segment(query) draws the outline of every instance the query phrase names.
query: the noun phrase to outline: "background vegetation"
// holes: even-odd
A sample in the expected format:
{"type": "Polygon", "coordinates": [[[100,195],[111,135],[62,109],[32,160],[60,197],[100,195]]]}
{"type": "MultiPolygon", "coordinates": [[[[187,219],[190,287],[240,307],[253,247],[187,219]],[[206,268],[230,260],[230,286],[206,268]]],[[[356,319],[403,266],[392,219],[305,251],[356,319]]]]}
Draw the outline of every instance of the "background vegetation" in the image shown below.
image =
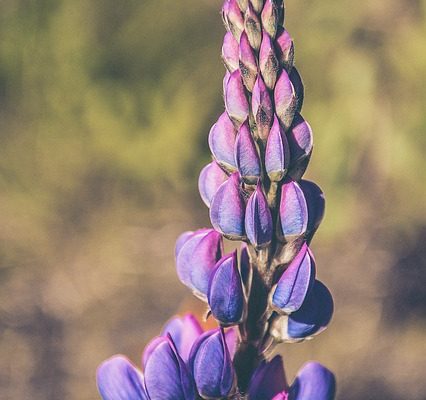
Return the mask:
{"type": "MultiPolygon", "coordinates": [[[[221,96],[222,67],[219,54],[223,32],[219,14],[220,0],[1,0],[0,11],[0,399],[83,400],[97,399],[94,376],[97,363],[117,352],[129,354],[136,363],[146,342],[173,313],[189,309],[202,313],[204,308],[192,300],[175,275],[173,255],[174,240],[181,231],[209,225],[207,211],[197,194],[196,182],[200,168],[209,159],[206,134],[223,108],[221,96]]],[[[330,329],[312,342],[282,347],[290,379],[303,361],[317,358],[338,373],[339,399],[421,400],[425,398],[426,308],[426,190],[426,39],[426,0],[287,0],[287,27],[295,40],[298,67],[306,83],[304,115],[314,128],[316,149],[307,176],[322,185],[328,201],[328,214],[313,243],[321,278],[331,287],[336,299],[336,314],[330,329]]]]}

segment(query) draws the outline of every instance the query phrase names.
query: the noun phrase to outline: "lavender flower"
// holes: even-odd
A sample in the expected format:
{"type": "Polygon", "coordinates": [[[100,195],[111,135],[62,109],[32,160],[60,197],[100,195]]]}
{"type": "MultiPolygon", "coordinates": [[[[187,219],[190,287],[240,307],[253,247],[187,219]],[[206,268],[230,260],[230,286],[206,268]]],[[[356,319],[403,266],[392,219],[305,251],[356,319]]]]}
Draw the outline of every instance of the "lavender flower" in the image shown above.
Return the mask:
{"type": "Polygon", "coordinates": [[[168,322],[161,333],[146,346],[142,359],[143,372],[122,356],[116,356],[106,361],[98,368],[98,389],[104,400],[161,400],[224,399],[265,400],[332,400],[335,395],[335,377],[329,370],[315,362],[305,363],[291,386],[287,382],[281,357],[269,359],[274,347],[280,343],[298,342],[311,338],[326,329],[332,317],[334,306],[332,296],[324,284],[316,279],[316,266],[310,243],[323,218],[325,206],[324,195],[316,184],[302,179],[313,151],[313,136],[311,127],[301,115],[304,97],[304,89],[301,77],[294,65],[294,41],[284,27],[284,3],[277,0],[225,0],[222,10],[223,21],[227,30],[222,47],[222,58],[226,68],[223,84],[225,109],[211,129],[208,140],[213,159],[200,173],[198,184],[201,197],[208,208],[213,228],[183,233],[176,242],[175,254],[178,277],[193,293],[208,305],[208,315],[218,323],[219,328],[204,332],[194,316],[175,317],[168,322]],[[224,239],[244,241],[239,249],[224,256],[224,239]]]}

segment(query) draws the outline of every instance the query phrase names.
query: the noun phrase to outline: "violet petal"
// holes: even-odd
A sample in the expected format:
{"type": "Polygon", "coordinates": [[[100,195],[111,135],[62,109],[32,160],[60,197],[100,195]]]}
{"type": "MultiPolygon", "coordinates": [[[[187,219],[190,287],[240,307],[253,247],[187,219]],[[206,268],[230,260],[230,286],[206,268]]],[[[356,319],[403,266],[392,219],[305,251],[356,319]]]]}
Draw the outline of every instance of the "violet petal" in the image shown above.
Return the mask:
{"type": "Polygon", "coordinates": [[[199,192],[202,199],[205,204],[210,208],[211,201],[220,185],[225,182],[228,177],[227,175],[214,160],[213,162],[204,167],[200,173],[198,184],[199,192]]]}

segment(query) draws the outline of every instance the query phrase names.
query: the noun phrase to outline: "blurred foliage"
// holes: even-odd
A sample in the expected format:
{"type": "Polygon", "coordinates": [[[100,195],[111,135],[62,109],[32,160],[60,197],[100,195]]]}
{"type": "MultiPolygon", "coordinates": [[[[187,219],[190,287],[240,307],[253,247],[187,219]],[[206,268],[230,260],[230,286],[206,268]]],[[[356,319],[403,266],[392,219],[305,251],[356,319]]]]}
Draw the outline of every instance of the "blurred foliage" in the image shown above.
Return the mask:
{"type": "MultiPolygon", "coordinates": [[[[221,96],[222,67],[219,55],[223,33],[217,0],[124,0],[1,0],[0,5],[0,335],[0,399],[96,399],[94,380],[95,365],[114,352],[125,352],[137,359],[138,353],[187,293],[177,282],[173,266],[173,243],[180,231],[208,224],[207,213],[196,193],[197,172],[208,159],[207,136],[209,128],[223,108],[221,96]]],[[[306,90],[304,114],[314,128],[316,146],[308,175],[325,189],[329,212],[314,244],[322,277],[335,292],[337,307],[335,321],[329,332],[308,344],[288,346],[290,376],[306,358],[318,358],[336,370],[340,384],[340,399],[422,399],[426,390],[423,373],[425,347],[424,256],[425,202],[426,152],[426,0],[329,1],[287,0],[288,29],[296,41],[296,63],[304,79],[306,90]]],[[[185,299],[180,309],[200,306],[185,299]]]]}

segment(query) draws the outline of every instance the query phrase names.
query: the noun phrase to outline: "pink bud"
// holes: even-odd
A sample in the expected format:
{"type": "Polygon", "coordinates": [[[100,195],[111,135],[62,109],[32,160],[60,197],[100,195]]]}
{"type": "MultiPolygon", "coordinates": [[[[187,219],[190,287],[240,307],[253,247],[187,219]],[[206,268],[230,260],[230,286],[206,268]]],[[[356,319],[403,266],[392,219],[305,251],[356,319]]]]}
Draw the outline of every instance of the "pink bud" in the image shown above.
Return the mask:
{"type": "Polygon", "coordinates": [[[239,40],[241,34],[244,29],[244,20],[237,2],[237,0],[225,0],[222,10],[222,14],[223,20],[227,29],[232,33],[237,40],[239,40]]]}
{"type": "Polygon", "coordinates": [[[278,79],[275,87],[274,94],[276,113],[279,119],[283,125],[286,131],[290,127],[294,116],[296,105],[296,97],[293,85],[286,71],[284,69],[280,75],[278,79]]]}
{"type": "Polygon", "coordinates": [[[282,66],[289,72],[292,69],[294,60],[294,44],[292,39],[288,32],[284,29],[280,30],[276,39],[276,49],[277,57],[282,66]]]}
{"type": "Polygon", "coordinates": [[[222,58],[224,62],[227,69],[231,72],[235,71],[239,66],[239,46],[237,41],[231,33],[227,32],[225,35],[222,48],[222,58]]]}
{"type": "Polygon", "coordinates": [[[252,112],[253,112],[256,124],[258,137],[264,141],[266,141],[269,133],[273,118],[273,110],[272,101],[267,88],[261,76],[259,75],[254,86],[252,96],[252,112]]]}
{"type": "Polygon", "coordinates": [[[262,38],[261,23],[259,18],[251,3],[249,3],[248,7],[245,13],[244,26],[245,31],[247,34],[251,46],[255,51],[259,50],[262,38]]]}
{"type": "Polygon", "coordinates": [[[225,85],[225,106],[229,116],[238,126],[242,124],[247,118],[249,114],[249,106],[240,72],[239,70],[235,70],[230,76],[228,80],[225,85]]]}
{"type": "Polygon", "coordinates": [[[253,50],[250,45],[246,32],[243,32],[240,39],[239,54],[239,58],[240,60],[239,65],[241,73],[242,78],[246,87],[251,92],[255,83],[258,72],[258,69],[255,55],[253,50]]]}
{"type": "Polygon", "coordinates": [[[271,90],[273,90],[277,79],[277,75],[279,68],[279,64],[275,54],[273,45],[271,37],[264,31],[259,56],[259,62],[260,70],[262,74],[264,81],[267,87],[271,90]]]}

